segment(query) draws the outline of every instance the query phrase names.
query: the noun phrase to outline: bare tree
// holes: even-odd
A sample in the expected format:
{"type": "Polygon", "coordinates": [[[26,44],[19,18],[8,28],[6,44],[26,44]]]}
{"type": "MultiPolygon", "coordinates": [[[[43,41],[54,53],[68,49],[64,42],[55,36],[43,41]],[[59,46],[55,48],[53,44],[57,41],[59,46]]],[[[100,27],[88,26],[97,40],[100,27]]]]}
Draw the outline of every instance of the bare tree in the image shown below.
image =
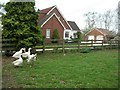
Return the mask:
{"type": "MultiPolygon", "coordinates": [[[[2,15],[4,15],[6,13],[4,9],[5,5],[4,3],[0,3],[0,31],[2,30],[2,15]]],[[[1,33],[2,32],[0,32],[0,33],[1,33]]],[[[1,36],[1,35],[0,34],[0,36],[1,36]]]]}
{"type": "Polygon", "coordinates": [[[113,25],[114,28],[114,31],[117,31],[118,33],[118,10],[117,8],[114,12],[114,18],[113,16],[114,22],[113,20],[114,25],[113,23],[114,27],[113,25]]]}
{"type": "Polygon", "coordinates": [[[103,13],[91,12],[87,12],[89,13],[84,14],[86,23],[86,26],[84,30],[88,31],[89,30],[92,28],[96,27],[101,28],[107,29],[110,30],[117,31],[118,27],[118,15],[117,14],[118,10],[117,9],[115,10],[111,11],[113,10],[108,10],[103,13]]]}
{"type": "Polygon", "coordinates": [[[3,15],[5,13],[4,8],[5,4],[4,3],[0,3],[0,15],[3,15]]]}
{"type": "Polygon", "coordinates": [[[104,28],[109,30],[113,22],[113,17],[114,15],[112,11],[110,10],[106,11],[102,16],[102,19],[104,20],[102,20],[104,28]]]}
{"type": "Polygon", "coordinates": [[[102,14],[100,13],[98,13],[96,17],[97,17],[96,22],[96,27],[103,28],[103,27],[102,14]]]}
{"type": "Polygon", "coordinates": [[[88,29],[88,30],[96,26],[96,14],[98,13],[94,12],[89,12],[83,15],[87,18],[85,19],[86,23],[86,29],[88,29]]]}

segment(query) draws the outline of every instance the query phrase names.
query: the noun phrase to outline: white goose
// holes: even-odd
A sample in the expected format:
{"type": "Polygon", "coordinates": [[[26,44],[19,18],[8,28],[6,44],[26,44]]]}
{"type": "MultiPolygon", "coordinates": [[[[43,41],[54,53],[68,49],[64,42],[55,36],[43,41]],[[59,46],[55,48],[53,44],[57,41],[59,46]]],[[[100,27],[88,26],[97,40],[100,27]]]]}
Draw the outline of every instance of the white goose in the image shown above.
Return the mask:
{"type": "Polygon", "coordinates": [[[31,54],[33,55],[29,55],[27,61],[29,64],[33,59],[35,62],[37,54],[31,54]]]}
{"type": "Polygon", "coordinates": [[[19,58],[20,54],[22,54],[22,50],[24,50],[24,48],[21,48],[19,52],[18,50],[15,54],[14,53],[12,57],[17,58],[19,58]]]}
{"type": "Polygon", "coordinates": [[[22,53],[22,57],[23,57],[27,58],[30,54],[31,47],[30,49],[29,47],[28,52],[22,53]]]}
{"type": "Polygon", "coordinates": [[[23,62],[23,60],[21,56],[23,54],[20,54],[19,56],[19,60],[18,58],[17,60],[12,62],[13,65],[14,63],[14,66],[20,66],[23,62]]]}

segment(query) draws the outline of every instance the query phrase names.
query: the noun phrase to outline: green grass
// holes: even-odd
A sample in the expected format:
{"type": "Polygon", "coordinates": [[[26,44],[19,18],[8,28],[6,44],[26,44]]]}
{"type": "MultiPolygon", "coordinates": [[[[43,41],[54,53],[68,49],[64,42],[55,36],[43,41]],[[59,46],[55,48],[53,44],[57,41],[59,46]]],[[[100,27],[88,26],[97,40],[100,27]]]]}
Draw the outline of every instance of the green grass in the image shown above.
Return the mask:
{"type": "Polygon", "coordinates": [[[15,68],[11,65],[10,61],[6,64],[3,67],[3,74],[4,72],[4,71],[8,71],[12,77],[19,87],[28,88],[71,88],[117,88],[118,86],[118,51],[116,50],[102,50],[98,51],[93,51],[89,53],[70,53],[65,55],[65,56],[61,53],[50,53],[42,54],[38,55],[37,60],[34,64],[29,65],[25,62],[23,63],[23,67],[21,68],[15,68]]]}

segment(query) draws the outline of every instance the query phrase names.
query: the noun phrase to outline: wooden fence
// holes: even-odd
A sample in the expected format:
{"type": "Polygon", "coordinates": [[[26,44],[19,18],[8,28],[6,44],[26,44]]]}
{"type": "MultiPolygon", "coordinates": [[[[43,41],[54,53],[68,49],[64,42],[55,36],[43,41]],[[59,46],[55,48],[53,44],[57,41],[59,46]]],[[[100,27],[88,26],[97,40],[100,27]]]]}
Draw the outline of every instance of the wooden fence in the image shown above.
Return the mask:
{"type": "Polygon", "coordinates": [[[79,51],[83,48],[85,47],[89,47],[91,49],[114,49],[112,48],[117,49],[118,47],[119,41],[117,40],[108,41],[98,40],[94,41],[96,40],[81,40],[83,41],[77,40],[62,40],[58,39],[52,40],[54,39],[49,39],[49,43],[48,40],[44,39],[43,42],[44,43],[40,46],[36,46],[36,48],[38,51],[42,51],[44,53],[46,51],[55,51],[53,50],[57,51],[55,50],[59,51],[62,50],[60,51],[64,53],[66,49],[67,50],[75,50],[79,51]],[[53,41],[57,41],[59,43],[53,43],[53,41]]]}
{"type": "MultiPolygon", "coordinates": [[[[64,53],[66,50],[75,50],[79,51],[84,47],[88,47],[92,49],[105,49],[103,48],[107,49],[111,49],[115,48],[117,49],[119,45],[119,41],[117,40],[106,41],[100,40],[95,40],[97,41],[91,40],[81,40],[83,41],[77,40],[66,40],[54,39],[50,39],[48,43],[48,40],[44,39],[42,43],[40,43],[37,45],[35,47],[37,51],[42,51],[43,53],[47,51],[53,51],[57,50],[55,51],[60,51],[64,53]],[[55,43],[56,42],[58,43],[55,43]]],[[[16,50],[15,43],[16,41],[8,39],[3,39],[0,41],[0,46],[1,44],[2,48],[0,48],[0,51],[11,50],[16,50]]]]}
{"type": "Polygon", "coordinates": [[[15,43],[16,41],[15,40],[7,39],[0,39],[0,47],[1,45],[0,51],[5,50],[16,50],[15,43]]]}

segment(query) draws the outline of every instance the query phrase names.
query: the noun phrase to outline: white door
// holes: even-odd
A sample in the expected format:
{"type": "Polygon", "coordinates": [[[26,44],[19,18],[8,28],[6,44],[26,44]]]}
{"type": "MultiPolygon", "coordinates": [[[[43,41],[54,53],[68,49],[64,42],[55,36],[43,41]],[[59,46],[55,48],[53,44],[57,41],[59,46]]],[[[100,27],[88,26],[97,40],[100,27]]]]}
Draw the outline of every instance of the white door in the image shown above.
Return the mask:
{"type": "Polygon", "coordinates": [[[90,35],[89,37],[88,35],[88,40],[94,40],[94,36],[90,35]]]}
{"type": "MultiPolygon", "coordinates": [[[[103,40],[103,36],[102,35],[98,35],[96,38],[96,40],[103,40]]],[[[101,41],[96,41],[99,42],[103,42],[101,41]]]]}
{"type": "MultiPolygon", "coordinates": [[[[94,40],[94,36],[93,35],[89,35],[88,38],[88,40],[89,40],[94,40]]],[[[88,41],[90,42],[92,42],[92,41],[88,41]]],[[[93,41],[93,42],[94,42],[95,41],[93,41]]]]}

